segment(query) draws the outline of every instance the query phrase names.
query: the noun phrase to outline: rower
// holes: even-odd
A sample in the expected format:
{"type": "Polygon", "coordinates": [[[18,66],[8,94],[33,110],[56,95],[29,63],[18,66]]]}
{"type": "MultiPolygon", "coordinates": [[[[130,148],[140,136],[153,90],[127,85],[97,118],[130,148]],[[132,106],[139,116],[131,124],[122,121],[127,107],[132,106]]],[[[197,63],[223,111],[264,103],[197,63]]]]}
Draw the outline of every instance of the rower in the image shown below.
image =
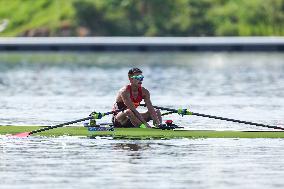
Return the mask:
{"type": "Polygon", "coordinates": [[[154,108],[150,99],[150,92],[146,88],[142,87],[142,83],[144,76],[142,75],[142,71],[138,68],[131,68],[128,73],[129,84],[121,88],[119,91],[113,106],[113,110],[125,109],[124,111],[113,115],[112,121],[115,127],[139,127],[144,128],[148,127],[148,128],[152,127],[147,123],[151,120],[153,120],[153,124],[157,126],[161,124],[162,122],[161,114],[159,110],[154,108]],[[147,108],[147,112],[143,113],[138,112],[136,108],[139,106],[143,99],[147,108]]]}

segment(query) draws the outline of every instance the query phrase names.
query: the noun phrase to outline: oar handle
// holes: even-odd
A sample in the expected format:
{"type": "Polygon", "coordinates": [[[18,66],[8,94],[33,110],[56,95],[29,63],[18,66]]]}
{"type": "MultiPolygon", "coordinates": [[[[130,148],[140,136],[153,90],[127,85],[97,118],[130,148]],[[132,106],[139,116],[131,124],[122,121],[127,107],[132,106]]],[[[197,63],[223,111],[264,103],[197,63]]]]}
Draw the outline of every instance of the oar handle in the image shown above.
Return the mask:
{"type": "MultiPolygon", "coordinates": [[[[253,122],[245,121],[234,119],[227,118],[216,116],[204,114],[192,112],[190,112],[190,115],[192,115],[204,117],[215,119],[227,121],[239,123],[251,125],[263,127],[275,129],[284,130],[284,128],[276,126],[261,124],[262,123],[257,123],[253,122]]],[[[176,113],[180,112],[176,109],[168,108],[157,106],[152,106],[155,108],[163,110],[172,112],[176,113]]],[[[146,106],[145,104],[141,104],[141,106],[146,106]]]]}

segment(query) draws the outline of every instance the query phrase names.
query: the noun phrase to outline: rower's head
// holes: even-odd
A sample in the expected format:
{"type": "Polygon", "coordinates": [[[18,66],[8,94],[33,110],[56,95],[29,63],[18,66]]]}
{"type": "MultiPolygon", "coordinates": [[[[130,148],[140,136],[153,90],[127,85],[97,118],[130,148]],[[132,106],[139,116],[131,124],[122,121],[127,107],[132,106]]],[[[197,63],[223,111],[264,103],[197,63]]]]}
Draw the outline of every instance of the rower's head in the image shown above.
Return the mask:
{"type": "Polygon", "coordinates": [[[131,84],[141,85],[144,77],[142,74],[142,71],[138,68],[133,68],[129,70],[128,75],[129,79],[131,84]]]}

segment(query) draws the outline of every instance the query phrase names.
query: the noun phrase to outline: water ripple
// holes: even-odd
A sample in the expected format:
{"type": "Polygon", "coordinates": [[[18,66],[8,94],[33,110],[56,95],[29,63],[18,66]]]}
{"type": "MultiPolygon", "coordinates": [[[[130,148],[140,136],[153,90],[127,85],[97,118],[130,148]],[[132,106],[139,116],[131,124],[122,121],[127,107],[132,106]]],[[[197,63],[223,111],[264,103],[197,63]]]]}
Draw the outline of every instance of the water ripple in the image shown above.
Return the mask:
{"type": "Polygon", "coordinates": [[[0,178],[2,187],[29,188],[35,188],[39,187],[48,188],[52,187],[87,188],[94,185],[99,188],[134,188],[154,188],[151,183],[155,182],[155,188],[178,188],[196,187],[201,188],[210,188],[218,186],[218,188],[257,188],[265,186],[265,188],[276,188],[284,186],[282,179],[284,170],[283,161],[284,152],[283,147],[284,139],[198,139],[194,140],[186,139],[181,140],[145,141],[110,140],[105,139],[93,140],[67,137],[55,138],[45,138],[33,137],[26,139],[12,139],[1,137],[0,142],[1,163],[0,178]]]}

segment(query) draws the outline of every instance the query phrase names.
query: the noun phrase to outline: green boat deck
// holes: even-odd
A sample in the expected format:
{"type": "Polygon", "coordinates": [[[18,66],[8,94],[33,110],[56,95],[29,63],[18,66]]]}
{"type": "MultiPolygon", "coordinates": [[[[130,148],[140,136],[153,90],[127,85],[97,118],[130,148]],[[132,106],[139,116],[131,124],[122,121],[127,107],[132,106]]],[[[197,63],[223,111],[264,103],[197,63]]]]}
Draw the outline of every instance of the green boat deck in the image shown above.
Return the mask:
{"type": "MultiPolygon", "coordinates": [[[[34,134],[32,136],[44,136],[53,137],[66,135],[71,136],[85,136],[89,137],[104,136],[110,136],[116,139],[159,139],[182,138],[284,138],[284,132],[282,131],[235,131],[226,131],[204,130],[165,130],[155,129],[129,128],[115,128],[115,131],[97,131],[91,132],[86,129],[88,128],[80,127],[62,127],[34,134]]],[[[0,135],[13,134],[24,132],[27,132],[38,129],[43,127],[35,126],[0,126],[0,135]]]]}

